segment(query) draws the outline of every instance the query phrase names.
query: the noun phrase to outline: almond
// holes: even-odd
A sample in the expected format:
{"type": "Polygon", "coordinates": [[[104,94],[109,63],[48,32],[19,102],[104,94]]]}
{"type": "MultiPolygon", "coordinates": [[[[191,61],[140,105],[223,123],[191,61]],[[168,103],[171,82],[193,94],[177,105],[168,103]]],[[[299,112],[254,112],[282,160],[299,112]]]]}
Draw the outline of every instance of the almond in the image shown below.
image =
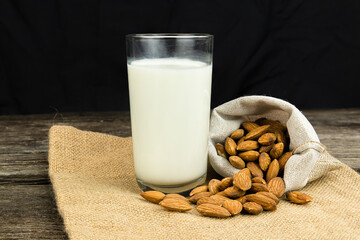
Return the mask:
{"type": "Polygon", "coordinates": [[[239,203],[244,204],[246,201],[246,195],[245,195],[241,197],[234,200],[241,202],[239,203]]]}
{"type": "Polygon", "coordinates": [[[202,198],[197,201],[197,205],[206,204],[204,203],[211,204],[222,206],[222,203],[218,203],[220,202],[218,201],[217,200],[210,197],[204,197],[202,198]]]}
{"type": "Polygon", "coordinates": [[[237,154],[236,150],[236,146],[237,146],[235,142],[232,138],[227,137],[225,141],[225,148],[226,152],[230,155],[235,155],[237,154]]]}
{"type": "Polygon", "coordinates": [[[265,172],[268,168],[269,164],[271,163],[271,159],[268,153],[264,152],[262,152],[259,157],[259,165],[261,169],[261,170],[265,172]]]}
{"type": "Polygon", "coordinates": [[[252,183],[251,190],[253,192],[261,192],[263,191],[268,192],[269,190],[267,186],[265,184],[261,183],[252,183]]]}
{"type": "Polygon", "coordinates": [[[272,145],[265,146],[261,146],[259,150],[260,153],[264,152],[268,153],[272,148],[274,145],[275,144],[270,144],[272,145]]]}
{"type": "Polygon", "coordinates": [[[174,211],[178,211],[182,212],[191,210],[191,206],[188,202],[178,198],[169,198],[162,200],[159,204],[163,207],[169,210],[174,211]]]}
{"type": "Polygon", "coordinates": [[[190,201],[185,197],[179,194],[166,194],[165,198],[163,199],[172,198],[176,198],[181,199],[188,202],[190,201]]]}
{"type": "Polygon", "coordinates": [[[221,190],[221,191],[233,185],[233,178],[231,177],[227,177],[222,179],[220,184],[219,186],[219,190],[221,190]]]}
{"type": "Polygon", "coordinates": [[[246,197],[247,201],[251,202],[255,202],[259,204],[263,207],[264,210],[272,211],[276,210],[276,202],[272,199],[263,195],[259,194],[248,194],[250,195],[246,195],[246,197]]]}
{"type": "Polygon", "coordinates": [[[162,201],[165,196],[165,194],[161,192],[157,191],[145,191],[147,192],[142,192],[140,195],[145,199],[149,201],[157,204],[161,201],[162,201]]]}
{"type": "Polygon", "coordinates": [[[251,179],[252,177],[250,170],[247,168],[243,168],[245,169],[240,170],[240,172],[243,172],[246,173],[251,179]]]}
{"type": "Polygon", "coordinates": [[[260,214],[263,210],[262,206],[260,204],[253,202],[247,202],[243,204],[243,208],[245,212],[250,213],[248,214],[256,215],[260,214]]]}
{"type": "Polygon", "coordinates": [[[216,146],[216,150],[218,155],[222,157],[227,159],[228,158],[228,154],[226,153],[224,145],[220,144],[222,143],[217,143],[216,146]]]}
{"type": "Polygon", "coordinates": [[[242,128],[243,128],[247,131],[249,132],[261,126],[259,126],[259,125],[254,122],[246,121],[241,124],[242,128]]]}
{"type": "Polygon", "coordinates": [[[229,211],[233,216],[239,214],[242,210],[242,205],[239,201],[233,200],[227,200],[223,203],[223,207],[229,211]]]}
{"type": "Polygon", "coordinates": [[[232,186],[227,188],[223,191],[225,195],[225,196],[231,198],[238,198],[244,195],[245,195],[245,191],[243,191],[240,189],[234,186],[232,186]]]}
{"type": "Polygon", "coordinates": [[[247,164],[247,168],[250,170],[252,177],[258,177],[263,178],[263,173],[258,164],[254,162],[248,162],[247,164]]]}
{"type": "Polygon", "coordinates": [[[244,151],[253,150],[259,148],[259,145],[257,141],[250,140],[246,140],[246,141],[241,142],[238,144],[236,149],[240,151],[244,151]]]}
{"type": "Polygon", "coordinates": [[[285,145],[287,144],[287,140],[285,135],[283,131],[282,131],[276,130],[278,131],[274,131],[274,133],[277,139],[278,143],[283,143],[285,145]]]}
{"type": "Polygon", "coordinates": [[[196,194],[192,196],[191,196],[189,200],[190,202],[195,204],[197,201],[203,197],[208,197],[212,195],[210,192],[200,192],[196,194]]]}
{"type": "Polygon", "coordinates": [[[245,163],[240,157],[236,156],[231,156],[230,155],[229,160],[232,166],[238,169],[243,169],[245,167],[245,163]]]}
{"type": "Polygon", "coordinates": [[[256,161],[259,157],[260,156],[259,152],[252,150],[248,151],[239,153],[239,157],[246,161],[256,161]]]}
{"type": "Polygon", "coordinates": [[[212,204],[208,204],[204,203],[206,204],[202,204],[197,207],[197,211],[201,214],[205,216],[213,217],[217,217],[222,218],[231,216],[231,213],[226,209],[217,205],[212,204]]]}
{"type": "Polygon", "coordinates": [[[247,134],[245,136],[245,140],[252,140],[256,139],[262,135],[267,132],[267,131],[270,127],[270,125],[264,125],[262,126],[261,126],[252,130],[247,134]]]}
{"type": "Polygon", "coordinates": [[[312,201],[312,197],[304,193],[297,191],[291,191],[293,192],[288,192],[286,195],[287,198],[290,202],[298,204],[306,204],[312,201]]]}
{"type": "Polygon", "coordinates": [[[273,194],[273,193],[265,191],[259,191],[261,192],[257,192],[256,194],[260,194],[270,198],[274,200],[276,204],[278,204],[280,200],[279,201],[278,197],[273,194]]]}
{"type": "Polygon", "coordinates": [[[270,151],[270,154],[271,158],[276,159],[278,159],[283,153],[284,148],[284,144],[281,142],[282,143],[278,143],[274,145],[270,151]]]}
{"type": "Polygon", "coordinates": [[[269,129],[273,131],[275,130],[284,131],[286,129],[285,126],[282,125],[280,121],[276,120],[272,120],[265,118],[260,118],[255,121],[258,125],[271,125],[271,129],[269,129]]]}
{"type": "Polygon", "coordinates": [[[262,135],[261,135],[258,140],[258,144],[259,143],[262,145],[270,145],[276,141],[276,137],[275,134],[271,133],[266,133],[262,135]]]}
{"type": "Polygon", "coordinates": [[[238,141],[237,144],[238,146],[241,142],[245,141],[245,136],[241,137],[238,141]]]}
{"type": "Polygon", "coordinates": [[[234,131],[230,136],[230,138],[235,139],[233,140],[237,140],[244,136],[244,130],[242,129],[238,129],[234,131]]]}
{"type": "Polygon", "coordinates": [[[285,189],[285,184],[282,178],[278,177],[274,177],[276,178],[273,178],[269,181],[268,186],[269,192],[273,193],[276,197],[280,198],[284,193],[285,189]]]}
{"type": "Polygon", "coordinates": [[[217,202],[216,206],[217,205],[222,206],[223,202],[229,199],[229,198],[226,197],[221,195],[213,195],[209,197],[217,202]]]}
{"type": "Polygon", "coordinates": [[[190,197],[198,193],[203,192],[207,192],[208,190],[208,186],[206,185],[202,185],[204,186],[199,186],[193,189],[189,194],[190,197]]]}
{"type": "Polygon", "coordinates": [[[215,194],[219,192],[220,191],[220,187],[221,181],[217,179],[212,179],[209,181],[208,188],[209,192],[213,194],[215,194]]]}
{"type": "Polygon", "coordinates": [[[277,177],[277,176],[279,172],[279,164],[277,160],[278,159],[274,159],[270,164],[268,168],[268,170],[266,174],[266,180],[269,184],[269,181],[273,178],[277,177]]]}
{"type": "Polygon", "coordinates": [[[261,183],[265,185],[267,184],[265,180],[263,178],[259,177],[255,177],[253,178],[252,179],[252,183],[261,183]]]}
{"type": "Polygon", "coordinates": [[[279,161],[279,167],[280,171],[283,171],[286,164],[289,159],[292,155],[292,152],[287,152],[285,153],[280,157],[278,161],[279,161]]]}
{"type": "Polygon", "coordinates": [[[250,189],[252,185],[252,182],[250,176],[243,171],[240,171],[235,174],[234,173],[233,180],[233,185],[240,189],[241,190],[246,191],[250,189]]]}

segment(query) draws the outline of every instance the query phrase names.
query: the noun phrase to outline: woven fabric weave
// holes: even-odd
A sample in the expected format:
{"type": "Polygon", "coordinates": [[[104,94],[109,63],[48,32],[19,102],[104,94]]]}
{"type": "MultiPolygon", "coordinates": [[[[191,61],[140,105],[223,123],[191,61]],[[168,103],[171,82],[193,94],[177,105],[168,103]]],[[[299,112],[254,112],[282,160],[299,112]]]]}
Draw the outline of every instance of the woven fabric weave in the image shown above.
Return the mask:
{"type": "Polygon", "coordinates": [[[225,219],[210,218],[199,215],[194,208],[189,212],[184,213],[170,212],[155,204],[146,201],[138,194],[141,192],[136,183],[133,166],[131,138],[121,138],[104,134],[78,130],[68,126],[54,126],[50,129],[49,138],[49,173],[55,194],[58,209],[64,221],[66,231],[70,239],[245,239],[358,239],[360,235],[360,175],[342,163],[340,168],[329,172],[317,180],[307,184],[302,191],[312,196],[314,200],[308,205],[295,205],[284,200],[279,202],[278,209],[274,212],[264,212],[258,216],[240,215],[225,219]]]}

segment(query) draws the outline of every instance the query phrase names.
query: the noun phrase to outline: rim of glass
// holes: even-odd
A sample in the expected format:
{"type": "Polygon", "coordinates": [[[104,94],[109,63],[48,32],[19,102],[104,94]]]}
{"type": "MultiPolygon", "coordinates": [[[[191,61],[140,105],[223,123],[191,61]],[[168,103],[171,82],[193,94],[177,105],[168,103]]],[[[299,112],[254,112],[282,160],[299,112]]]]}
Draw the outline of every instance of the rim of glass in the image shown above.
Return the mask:
{"type": "Polygon", "coordinates": [[[160,39],[171,38],[213,38],[213,35],[204,33],[146,33],[142,34],[129,34],[125,36],[128,38],[140,38],[138,39],[145,38],[143,39],[150,38],[160,39]]]}

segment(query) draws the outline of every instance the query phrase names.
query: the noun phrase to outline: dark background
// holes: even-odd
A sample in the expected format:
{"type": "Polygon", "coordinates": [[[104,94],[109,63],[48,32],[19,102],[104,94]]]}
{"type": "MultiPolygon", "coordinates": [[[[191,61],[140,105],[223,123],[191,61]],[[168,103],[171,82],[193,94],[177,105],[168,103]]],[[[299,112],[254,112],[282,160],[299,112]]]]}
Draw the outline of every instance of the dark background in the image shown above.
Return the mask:
{"type": "Polygon", "coordinates": [[[214,65],[212,92],[212,107],[243,95],[264,94],[281,98],[289,101],[300,108],[339,108],[360,107],[360,0],[276,1],[220,1],[202,0],[182,1],[168,0],[120,1],[68,0],[60,1],[48,0],[14,1],[0,0],[0,114],[24,114],[50,112],[129,110],[125,47],[125,35],[131,33],[156,33],[167,32],[192,33],[196,32],[215,34],[214,65]]]}

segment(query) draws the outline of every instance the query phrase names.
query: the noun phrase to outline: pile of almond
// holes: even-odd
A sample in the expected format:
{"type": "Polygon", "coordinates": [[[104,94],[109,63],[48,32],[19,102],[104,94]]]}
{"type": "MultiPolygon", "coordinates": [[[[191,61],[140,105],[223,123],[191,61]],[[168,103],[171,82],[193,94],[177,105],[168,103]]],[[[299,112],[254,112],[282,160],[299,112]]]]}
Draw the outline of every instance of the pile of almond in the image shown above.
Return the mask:
{"type": "MultiPolygon", "coordinates": [[[[276,210],[279,199],[283,196],[285,189],[285,184],[282,178],[283,170],[286,163],[292,154],[288,150],[289,138],[285,127],[280,122],[263,118],[261,118],[253,122],[248,121],[242,123],[240,128],[227,137],[224,144],[218,143],[216,147],[218,155],[228,159],[233,166],[240,170],[232,177],[226,177],[221,180],[217,179],[211,179],[208,184],[194,188],[190,193],[188,198],[178,194],[166,194],[156,191],[149,191],[141,193],[142,197],[151,202],[156,203],[169,210],[183,212],[193,209],[190,203],[197,204],[196,208],[199,213],[206,216],[215,217],[227,217],[236,215],[242,212],[255,215],[260,214],[263,210],[270,211],[276,210]]],[[[306,194],[298,191],[286,192],[286,198],[291,202],[298,204],[306,204],[312,201],[312,198],[306,194]]]]}

